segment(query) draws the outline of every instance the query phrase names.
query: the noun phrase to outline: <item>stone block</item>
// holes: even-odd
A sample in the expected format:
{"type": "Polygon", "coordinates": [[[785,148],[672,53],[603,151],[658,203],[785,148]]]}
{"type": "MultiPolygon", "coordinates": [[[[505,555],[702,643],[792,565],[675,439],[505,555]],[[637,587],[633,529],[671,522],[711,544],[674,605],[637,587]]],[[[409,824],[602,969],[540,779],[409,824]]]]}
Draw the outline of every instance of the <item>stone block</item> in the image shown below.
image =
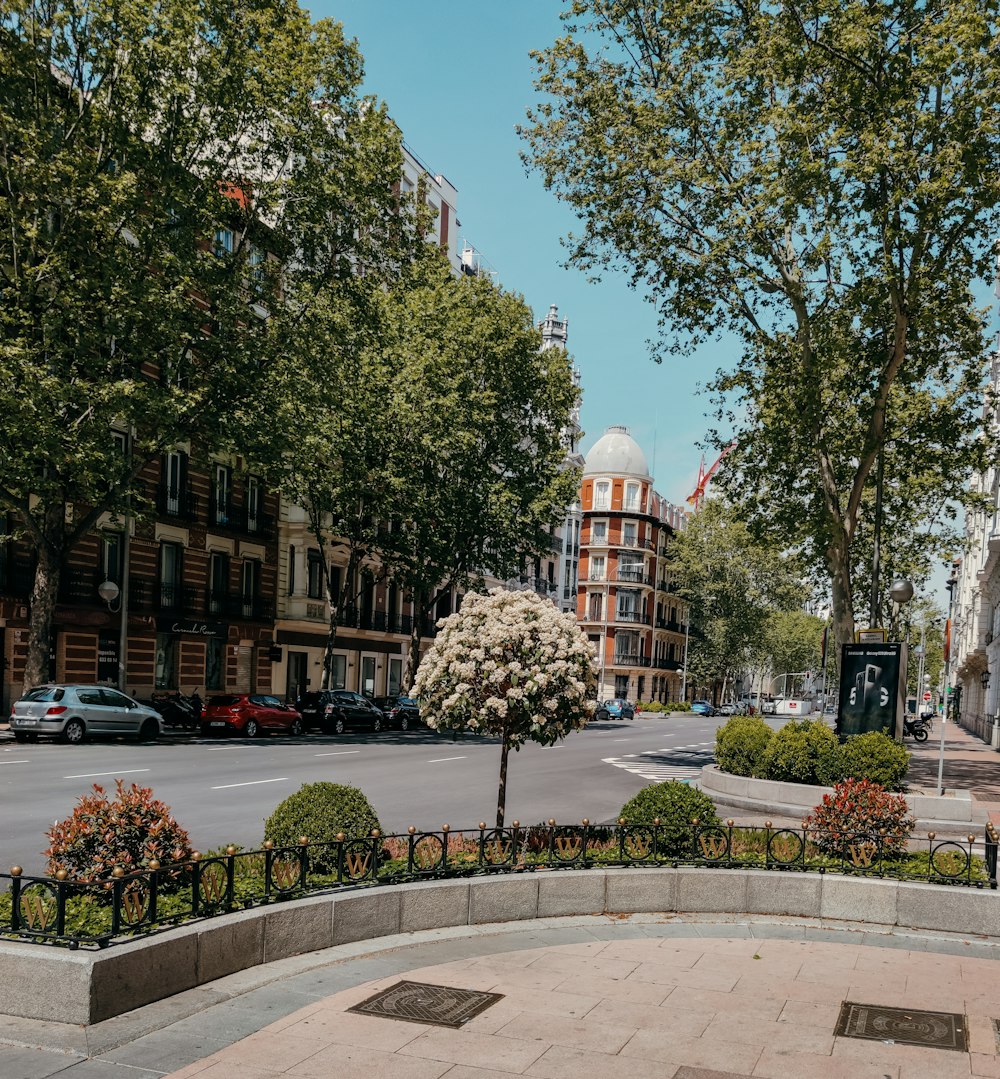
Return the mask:
{"type": "Polygon", "coordinates": [[[737,913],[746,912],[747,892],[747,873],[739,870],[681,868],[675,871],[677,875],[676,894],[676,910],[686,912],[706,912],[737,913]]]}
{"type": "Polygon", "coordinates": [[[333,898],[327,895],[305,900],[275,904],[265,908],[264,943],[264,962],[268,963],[293,956],[331,947],[333,943],[333,898]]]}
{"type": "MultiPolygon", "coordinates": [[[[931,795],[911,795],[906,797],[913,815],[920,820],[951,821],[972,824],[972,805],[970,797],[942,797],[931,795]]],[[[981,827],[976,827],[977,833],[981,831],[981,827]]]]}
{"type": "Polygon", "coordinates": [[[93,953],[69,952],[63,949],[49,948],[37,944],[12,942],[0,944],[0,983],[6,988],[0,999],[0,1012],[15,1016],[73,1024],[91,1023],[91,998],[90,987],[93,953]]]}
{"type": "Polygon", "coordinates": [[[809,810],[821,803],[824,795],[833,793],[833,788],[821,786],[783,782],[778,785],[779,796],[777,800],[783,803],[802,807],[804,811],[809,810]]]}
{"type": "Polygon", "coordinates": [[[820,914],[822,879],[818,874],[810,874],[775,870],[771,871],[754,871],[747,873],[747,895],[746,912],[753,913],[817,918],[820,914]]]}
{"type": "Polygon", "coordinates": [[[607,870],[560,871],[538,877],[538,901],[537,916],[541,918],[604,913],[605,908],[607,870]]]}
{"type": "Polygon", "coordinates": [[[337,945],[392,935],[399,932],[400,920],[400,890],[396,888],[383,888],[373,887],[334,897],[333,921],[333,944],[337,945]]]}
{"type": "Polygon", "coordinates": [[[198,943],[198,984],[203,984],[243,969],[260,964],[264,961],[264,928],[267,910],[259,908],[230,914],[199,924],[198,943]]]}
{"type": "Polygon", "coordinates": [[[96,955],[93,960],[90,1006],[91,1022],[97,1022],[191,988],[198,984],[198,937],[201,927],[196,925],[175,929],[155,938],[117,945],[96,955]]]}
{"type": "Polygon", "coordinates": [[[400,886],[401,911],[400,916],[400,931],[404,933],[458,926],[467,926],[469,921],[469,882],[465,880],[421,882],[400,886]]]}
{"type": "Polygon", "coordinates": [[[712,765],[703,767],[700,779],[700,785],[703,790],[720,793],[726,793],[741,796],[747,796],[748,777],[735,776],[721,771],[717,766],[712,765]]]}
{"type": "Polygon", "coordinates": [[[939,885],[901,882],[898,887],[897,924],[909,928],[939,930],[968,934],[1000,936],[1000,897],[993,891],[939,885]]]}
{"type": "Polygon", "coordinates": [[[538,903],[538,878],[534,875],[504,876],[482,877],[470,880],[470,924],[480,924],[534,919],[537,915],[538,903]]]}
{"type": "Polygon", "coordinates": [[[895,925],[897,921],[897,908],[898,882],[873,878],[864,878],[825,874],[822,878],[820,916],[828,919],[864,922],[881,925],[895,925]]]}
{"type": "Polygon", "coordinates": [[[676,909],[676,888],[677,870],[670,868],[632,868],[628,869],[616,869],[608,871],[606,883],[606,909],[608,913],[666,913],[676,909]]]}

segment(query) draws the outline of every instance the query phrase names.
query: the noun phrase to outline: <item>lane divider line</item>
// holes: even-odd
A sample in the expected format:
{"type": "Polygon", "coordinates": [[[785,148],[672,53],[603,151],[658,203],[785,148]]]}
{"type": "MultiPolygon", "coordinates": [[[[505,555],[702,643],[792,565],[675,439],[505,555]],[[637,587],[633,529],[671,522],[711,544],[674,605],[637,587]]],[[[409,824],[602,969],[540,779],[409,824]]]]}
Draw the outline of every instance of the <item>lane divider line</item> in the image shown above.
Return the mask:
{"type": "Polygon", "coordinates": [[[361,752],[360,750],[353,750],[351,751],[341,751],[318,753],[314,754],[315,757],[324,757],[340,755],[344,755],[357,754],[361,752]]]}
{"type": "Polygon", "coordinates": [[[149,772],[150,768],[139,768],[141,769],[118,770],[106,771],[97,773],[75,774],[62,777],[64,779],[89,778],[107,776],[114,776],[144,772],[149,772]]]}
{"type": "Polygon", "coordinates": [[[466,756],[455,756],[457,757],[440,758],[427,761],[427,763],[437,763],[462,759],[466,759],[466,756]]]}
{"type": "Polygon", "coordinates": [[[215,786],[208,788],[212,790],[228,789],[236,787],[240,787],[286,781],[288,777],[276,777],[276,778],[253,781],[242,782],[238,783],[215,786]]]}

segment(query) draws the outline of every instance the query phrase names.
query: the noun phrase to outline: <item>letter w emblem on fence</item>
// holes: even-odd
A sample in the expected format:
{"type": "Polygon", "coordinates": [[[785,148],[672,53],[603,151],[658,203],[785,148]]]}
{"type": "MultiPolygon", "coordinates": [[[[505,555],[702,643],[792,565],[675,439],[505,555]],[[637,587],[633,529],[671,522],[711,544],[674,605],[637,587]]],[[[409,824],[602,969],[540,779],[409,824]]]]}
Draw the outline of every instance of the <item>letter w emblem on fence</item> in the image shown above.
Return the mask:
{"type": "Polygon", "coordinates": [[[869,840],[859,844],[850,844],[848,848],[849,856],[852,863],[855,867],[867,867],[871,865],[877,848],[875,844],[869,840]]]}
{"type": "Polygon", "coordinates": [[[23,919],[30,929],[44,931],[54,920],[56,912],[56,904],[51,897],[45,898],[38,894],[22,896],[20,902],[20,910],[23,919]]]}
{"type": "Polygon", "coordinates": [[[707,859],[716,860],[720,858],[726,853],[727,845],[727,839],[723,836],[711,834],[699,836],[699,841],[703,854],[707,859]]]}
{"type": "Polygon", "coordinates": [[[364,876],[367,874],[371,861],[371,856],[369,852],[347,851],[344,855],[344,862],[347,875],[352,879],[356,879],[364,876]]]}

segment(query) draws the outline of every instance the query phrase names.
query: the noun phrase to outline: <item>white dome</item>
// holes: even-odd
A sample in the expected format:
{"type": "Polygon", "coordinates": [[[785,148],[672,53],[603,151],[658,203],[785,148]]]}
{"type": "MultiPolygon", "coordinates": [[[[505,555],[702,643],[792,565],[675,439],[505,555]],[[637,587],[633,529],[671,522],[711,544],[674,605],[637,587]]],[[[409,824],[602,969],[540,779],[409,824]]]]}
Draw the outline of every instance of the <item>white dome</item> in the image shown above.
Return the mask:
{"type": "Polygon", "coordinates": [[[594,445],[585,457],[584,475],[625,475],[643,478],[650,478],[647,462],[643,451],[630,435],[627,426],[615,425],[607,428],[605,433],[594,445]]]}

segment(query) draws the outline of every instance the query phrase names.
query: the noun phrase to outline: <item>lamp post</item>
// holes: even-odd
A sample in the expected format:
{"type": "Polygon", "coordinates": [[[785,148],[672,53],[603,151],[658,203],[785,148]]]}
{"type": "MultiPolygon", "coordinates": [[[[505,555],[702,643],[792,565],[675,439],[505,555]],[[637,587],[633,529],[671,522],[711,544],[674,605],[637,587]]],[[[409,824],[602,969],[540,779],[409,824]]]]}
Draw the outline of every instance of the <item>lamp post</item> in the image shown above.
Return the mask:
{"type": "Polygon", "coordinates": [[[952,645],[951,636],[951,622],[953,609],[954,593],[958,580],[956,570],[958,564],[953,562],[951,572],[946,584],[949,595],[948,616],[947,622],[944,685],[945,704],[942,711],[939,750],[938,775],[938,795],[944,795],[943,776],[945,739],[945,729],[951,704],[950,686],[952,645]]]}

